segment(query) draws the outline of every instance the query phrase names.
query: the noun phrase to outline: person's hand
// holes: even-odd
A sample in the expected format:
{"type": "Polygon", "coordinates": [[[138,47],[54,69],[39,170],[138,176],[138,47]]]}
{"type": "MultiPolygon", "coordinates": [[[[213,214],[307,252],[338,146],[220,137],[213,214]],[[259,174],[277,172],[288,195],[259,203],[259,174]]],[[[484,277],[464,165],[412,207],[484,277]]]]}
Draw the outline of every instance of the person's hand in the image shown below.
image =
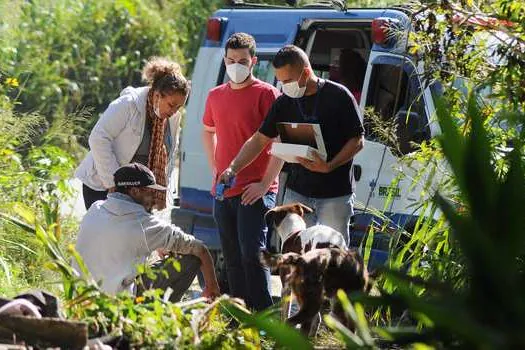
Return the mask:
{"type": "Polygon", "coordinates": [[[264,185],[261,181],[257,183],[252,183],[244,187],[244,191],[242,194],[241,199],[241,203],[244,205],[252,205],[258,200],[265,194],[266,194],[268,190],[268,186],[264,185]]]}
{"type": "Polygon", "coordinates": [[[112,187],[107,190],[109,194],[110,193],[114,193],[116,189],[115,187],[112,187]]]}
{"type": "Polygon", "coordinates": [[[332,169],[329,163],[325,161],[319,156],[317,152],[313,152],[313,155],[314,159],[312,160],[300,157],[297,157],[298,162],[304,167],[309,170],[313,172],[326,173],[328,173],[332,171],[332,169]]]}
{"type": "Polygon", "coordinates": [[[159,256],[159,257],[163,258],[168,255],[169,255],[170,251],[168,249],[164,248],[157,248],[156,251],[159,256]]]}
{"type": "Polygon", "coordinates": [[[219,176],[217,180],[217,183],[222,183],[226,184],[230,183],[233,178],[234,178],[236,174],[231,167],[229,167],[223,171],[219,176]]]}
{"type": "Polygon", "coordinates": [[[216,282],[214,283],[206,284],[206,285],[202,292],[202,297],[208,298],[210,299],[214,299],[220,296],[221,295],[220,290],[220,289],[217,283],[216,282]]]}

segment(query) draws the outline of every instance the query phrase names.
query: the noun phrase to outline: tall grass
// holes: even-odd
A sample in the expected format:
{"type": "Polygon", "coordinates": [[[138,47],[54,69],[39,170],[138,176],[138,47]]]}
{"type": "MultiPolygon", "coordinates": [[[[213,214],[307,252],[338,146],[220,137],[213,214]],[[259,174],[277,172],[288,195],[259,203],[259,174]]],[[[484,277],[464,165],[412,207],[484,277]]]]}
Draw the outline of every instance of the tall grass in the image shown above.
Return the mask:
{"type": "Polygon", "coordinates": [[[32,223],[43,222],[50,224],[54,221],[55,233],[61,234],[65,242],[73,238],[72,234],[75,224],[67,221],[58,225],[58,207],[61,200],[66,200],[70,193],[67,183],[75,164],[74,158],[65,150],[57,146],[57,137],[75,127],[69,123],[78,120],[78,116],[70,116],[60,123],[58,118],[51,126],[43,115],[36,113],[20,113],[15,110],[16,101],[9,97],[16,91],[19,84],[16,78],[0,73],[0,191],[2,195],[0,202],[0,294],[10,296],[25,290],[38,287],[53,288],[50,284],[56,279],[45,270],[48,258],[34,234],[28,234],[23,225],[14,225],[12,221],[7,220],[17,213],[18,219],[32,223]]]}

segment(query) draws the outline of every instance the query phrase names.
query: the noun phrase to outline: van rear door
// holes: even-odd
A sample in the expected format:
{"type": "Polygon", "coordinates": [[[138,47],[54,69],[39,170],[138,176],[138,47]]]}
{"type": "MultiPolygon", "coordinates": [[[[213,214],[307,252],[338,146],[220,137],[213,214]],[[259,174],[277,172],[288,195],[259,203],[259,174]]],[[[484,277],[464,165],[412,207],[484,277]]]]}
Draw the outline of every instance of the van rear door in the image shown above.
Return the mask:
{"type": "Polygon", "coordinates": [[[358,100],[360,96],[368,59],[371,50],[370,31],[373,18],[359,15],[357,10],[355,15],[348,18],[326,19],[307,19],[303,22],[295,44],[302,47],[308,55],[313,69],[319,77],[341,83],[347,87],[358,100]]]}
{"type": "Polygon", "coordinates": [[[400,157],[414,151],[415,145],[431,138],[436,133],[435,126],[429,121],[433,110],[433,105],[429,90],[425,89],[420,79],[421,72],[408,56],[372,50],[365,79],[363,97],[360,107],[368,109],[364,119],[366,143],[364,148],[354,159],[354,172],[357,200],[367,209],[377,209],[382,210],[401,226],[411,221],[417,210],[415,206],[420,199],[422,188],[420,184],[413,185],[414,170],[400,163],[400,157]]]}

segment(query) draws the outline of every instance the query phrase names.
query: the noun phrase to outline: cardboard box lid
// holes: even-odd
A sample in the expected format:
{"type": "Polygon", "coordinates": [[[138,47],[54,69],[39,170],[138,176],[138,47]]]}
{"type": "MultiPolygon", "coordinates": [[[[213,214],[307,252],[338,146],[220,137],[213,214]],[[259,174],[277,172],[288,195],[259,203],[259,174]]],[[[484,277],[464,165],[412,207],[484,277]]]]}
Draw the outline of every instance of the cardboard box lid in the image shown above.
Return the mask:
{"type": "Polygon", "coordinates": [[[313,123],[298,123],[282,122],[277,124],[277,129],[281,139],[281,142],[286,143],[296,144],[309,146],[315,149],[322,158],[326,160],[327,154],[321,130],[320,125],[313,123]]]}

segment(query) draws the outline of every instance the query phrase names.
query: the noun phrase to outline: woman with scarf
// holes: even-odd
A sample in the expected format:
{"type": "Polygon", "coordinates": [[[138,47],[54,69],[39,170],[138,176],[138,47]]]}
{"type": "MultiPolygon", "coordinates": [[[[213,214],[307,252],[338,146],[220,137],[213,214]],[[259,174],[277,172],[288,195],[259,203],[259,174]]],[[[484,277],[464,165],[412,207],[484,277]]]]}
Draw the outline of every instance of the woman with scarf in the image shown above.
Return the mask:
{"type": "Polygon", "coordinates": [[[133,162],[141,163],[151,169],[155,176],[157,183],[168,188],[168,192],[155,190],[155,200],[154,209],[162,210],[172,201],[169,181],[175,164],[175,154],[177,146],[180,120],[179,109],[184,106],[190,89],[190,82],[184,77],[178,64],[165,58],[155,57],[149,60],[143,70],[142,76],[149,86],[136,88],[128,87],[121,92],[120,97],[110,103],[94,127],[89,138],[90,151],[76,170],[75,176],[82,181],[84,202],[87,210],[96,201],[106,199],[108,192],[114,191],[113,173],[121,166],[133,162]]]}

